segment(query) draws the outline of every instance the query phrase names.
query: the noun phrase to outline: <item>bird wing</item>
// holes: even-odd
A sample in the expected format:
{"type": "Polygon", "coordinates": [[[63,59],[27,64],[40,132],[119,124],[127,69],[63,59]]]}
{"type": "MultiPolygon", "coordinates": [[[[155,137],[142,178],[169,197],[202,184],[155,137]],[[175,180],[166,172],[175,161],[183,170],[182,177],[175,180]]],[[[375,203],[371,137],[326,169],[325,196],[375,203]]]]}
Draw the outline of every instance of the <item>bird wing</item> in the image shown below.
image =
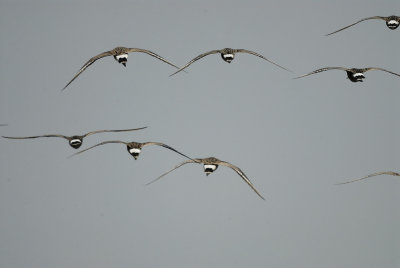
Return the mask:
{"type": "Polygon", "coordinates": [[[235,52],[242,53],[246,53],[254,55],[263,59],[273,64],[278,67],[287,71],[292,72],[292,71],[277,64],[278,63],[272,62],[272,61],[257,53],[256,52],[244,49],[235,49],[235,52]]]}
{"type": "Polygon", "coordinates": [[[194,58],[190,61],[184,66],[169,76],[172,76],[181,71],[185,69],[190,65],[196,61],[208,55],[212,54],[221,53],[221,50],[211,50],[213,51],[209,51],[205,53],[201,54],[194,58]]]}
{"type": "Polygon", "coordinates": [[[181,68],[168,61],[159,55],[151,51],[143,49],[137,48],[129,48],[128,47],[127,52],[140,52],[145,53],[154,57],[174,67],[177,69],[179,69],[181,68]]]}
{"type": "Polygon", "coordinates": [[[379,70],[390,73],[397,76],[400,76],[400,74],[392,72],[382,68],[376,67],[369,67],[364,69],[365,72],[371,70],[379,70]]]}
{"type": "Polygon", "coordinates": [[[69,140],[70,138],[70,137],[58,134],[47,134],[43,135],[34,136],[20,137],[14,137],[6,136],[2,136],[3,138],[12,139],[33,139],[43,137],[56,137],[63,138],[69,140]]]}
{"type": "Polygon", "coordinates": [[[196,160],[198,161],[200,160],[198,159],[195,160],[188,160],[184,161],[176,166],[170,170],[164,173],[155,179],[145,184],[146,186],[151,184],[157,181],[164,176],[168,174],[174,170],[188,163],[196,163],[196,161],[196,160]]]}
{"type": "Polygon", "coordinates": [[[385,17],[379,16],[372,16],[374,17],[370,17],[362,19],[354,23],[344,27],[338,30],[331,33],[324,35],[327,36],[328,36],[343,30],[348,28],[354,25],[364,21],[366,20],[375,19],[380,19],[385,20],[385,17]]]}
{"type": "Polygon", "coordinates": [[[251,182],[250,180],[241,169],[236,166],[224,161],[220,161],[219,164],[230,168],[234,170],[247,184],[251,187],[258,196],[264,200],[266,199],[257,191],[257,190],[251,182]]]}
{"type": "Polygon", "coordinates": [[[145,127],[130,129],[114,130],[98,130],[89,132],[83,135],[83,137],[84,137],[95,134],[99,133],[110,132],[119,132],[132,131],[139,130],[147,128],[147,126],[145,127]]]}
{"type": "Polygon", "coordinates": [[[349,68],[339,67],[323,67],[325,68],[318,69],[304,75],[297,77],[293,78],[296,79],[308,76],[314,74],[326,71],[335,69],[347,71],[348,69],[349,68]]]}
{"type": "Polygon", "coordinates": [[[92,64],[99,59],[104,57],[114,55],[110,52],[112,51],[107,51],[93,57],[86,62],[72,79],[62,90],[63,90],[75,80],[82,72],[92,64]]]}
{"type": "Polygon", "coordinates": [[[387,175],[400,176],[400,174],[395,172],[388,171],[386,172],[379,172],[371,174],[361,178],[355,179],[353,180],[340,183],[335,184],[337,185],[346,184],[362,180],[366,179],[370,177],[381,175],[387,175]]]}
{"type": "Polygon", "coordinates": [[[114,141],[106,141],[102,142],[90,147],[83,150],[77,152],[68,157],[69,158],[78,154],[80,154],[95,147],[110,143],[118,143],[127,144],[127,142],[125,142],[116,140],[114,141]]]}
{"type": "Polygon", "coordinates": [[[191,160],[193,160],[193,159],[184,154],[169,146],[163,143],[157,142],[147,142],[143,143],[143,146],[152,145],[156,145],[161,146],[165,148],[169,149],[187,158],[191,160]]]}

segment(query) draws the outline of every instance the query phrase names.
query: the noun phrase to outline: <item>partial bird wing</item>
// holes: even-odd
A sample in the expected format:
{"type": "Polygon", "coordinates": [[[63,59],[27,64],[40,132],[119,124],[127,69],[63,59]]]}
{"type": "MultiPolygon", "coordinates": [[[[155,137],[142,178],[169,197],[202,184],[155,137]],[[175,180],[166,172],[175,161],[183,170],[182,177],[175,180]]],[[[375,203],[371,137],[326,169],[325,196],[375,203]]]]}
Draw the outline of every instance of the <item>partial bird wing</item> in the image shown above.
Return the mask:
{"type": "Polygon", "coordinates": [[[214,50],[207,52],[200,55],[196,57],[190,61],[184,66],[169,76],[172,76],[181,71],[185,69],[190,65],[196,61],[208,55],[219,53],[221,53],[221,50],[214,50]]]}
{"type": "Polygon", "coordinates": [[[278,63],[272,62],[272,61],[257,53],[256,52],[244,49],[235,49],[235,52],[242,53],[246,53],[254,55],[263,59],[273,64],[278,67],[287,71],[292,72],[292,71],[277,64],[278,63]]]}
{"type": "Polygon", "coordinates": [[[112,51],[107,51],[93,57],[86,62],[81,68],[78,72],[62,90],[63,90],[75,80],[82,72],[92,64],[99,59],[100,59],[107,56],[111,56],[114,55],[110,52],[112,51]]]}
{"type": "Polygon", "coordinates": [[[168,61],[159,55],[151,51],[143,49],[137,48],[128,48],[127,52],[140,52],[145,53],[154,57],[174,67],[177,69],[179,69],[181,68],[168,61]]]}
{"type": "Polygon", "coordinates": [[[346,71],[348,70],[348,68],[340,67],[323,67],[325,68],[318,69],[316,70],[301,76],[293,78],[296,79],[308,76],[314,74],[330,70],[334,70],[334,69],[346,71]]]}
{"type": "Polygon", "coordinates": [[[387,175],[400,176],[400,174],[395,172],[388,171],[386,172],[379,172],[368,175],[364,177],[353,180],[340,183],[335,184],[337,185],[346,184],[362,180],[366,179],[370,177],[381,175],[387,175]]]}
{"type": "Polygon", "coordinates": [[[130,129],[114,130],[98,130],[89,132],[83,135],[83,137],[84,137],[95,134],[99,133],[110,132],[119,132],[132,131],[139,130],[147,128],[147,126],[145,127],[130,129]]]}
{"type": "Polygon", "coordinates": [[[369,67],[364,69],[365,72],[371,70],[379,70],[390,73],[397,76],[400,76],[400,74],[392,72],[382,68],[376,67],[369,67]]]}
{"type": "Polygon", "coordinates": [[[156,145],[161,146],[165,148],[169,149],[187,158],[191,160],[193,160],[193,159],[180,152],[173,148],[163,143],[157,142],[147,142],[143,143],[143,146],[152,145],[156,145]]]}
{"type": "Polygon", "coordinates": [[[257,190],[251,182],[250,180],[241,169],[236,166],[224,161],[220,161],[219,165],[222,165],[228,167],[232,169],[248,184],[254,191],[258,196],[264,200],[266,199],[257,191],[257,190]]]}
{"type": "Polygon", "coordinates": [[[69,140],[70,138],[70,137],[58,134],[48,134],[44,135],[33,136],[21,137],[14,137],[6,136],[2,136],[3,138],[12,139],[32,139],[44,137],[56,137],[63,138],[69,140]]]}
{"type": "Polygon", "coordinates": [[[145,185],[149,185],[157,181],[164,176],[168,174],[174,170],[188,163],[196,163],[196,161],[200,161],[200,159],[197,159],[193,160],[187,160],[179,164],[170,170],[164,173],[155,179],[145,184],[145,185]]]}
{"type": "Polygon", "coordinates": [[[362,19],[354,23],[344,27],[338,30],[331,33],[324,35],[327,36],[328,36],[343,30],[348,28],[354,25],[364,21],[366,20],[375,19],[380,19],[384,20],[387,18],[380,16],[372,16],[374,17],[370,17],[362,19]]]}
{"type": "Polygon", "coordinates": [[[69,158],[78,154],[80,154],[95,147],[100,146],[105,144],[114,143],[121,143],[126,145],[127,144],[129,143],[125,142],[116,140],[114,141],[106,141],[102,142],[90,147],[83,150],[77,152],[68,157],[69,158]]]}

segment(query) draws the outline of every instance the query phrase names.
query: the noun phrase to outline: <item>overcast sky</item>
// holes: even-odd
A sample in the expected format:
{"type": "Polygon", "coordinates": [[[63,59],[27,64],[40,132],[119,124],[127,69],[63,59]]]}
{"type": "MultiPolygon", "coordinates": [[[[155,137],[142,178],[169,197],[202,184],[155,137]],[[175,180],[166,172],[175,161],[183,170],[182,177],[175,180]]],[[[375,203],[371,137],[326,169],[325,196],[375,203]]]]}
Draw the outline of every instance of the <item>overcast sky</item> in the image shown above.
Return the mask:
{"type": "Polygon", "coordinates": [[[149,127],[135,132],[97,134],[85,138],[81,149],[106,140],[163,142],[194,158],[214,156],[238,166],[243,170],[266,200],[261,200],[234,171],[222,166],[206,177],[200,164],[186,164],[150,186],[145,184],[186,159],[162,147],[146,146],[136,162],[121,144],[107,144],[68,159],[75,151],[64,139],[48,138],[25,140],[0,139],[0,267],[6,267],[266,267],[353,267],[400,267],[400,181],[398,177],[382,176],[356,183],[339,186],[333,184],[379,171],[400,171],[400,77],[378,71],[367,72],[364,83],[351,83],[343,71],[333,70],[299,79],[292,78],[325,66],[363,67],[374,66],[400,73],[400,28],[390,31],[382,20],[368,20],[328,37],[324,35],[366,17],[400,15],[399,0],[377,1],[368,0],[310,1],[167,1],[100,1],[0,0],[0,125],[0,136],[25,136],[55,133],[69,135],[82,134],[92,130],[149,127]],[[289,73],[255,56],[239,53],[229,65],[218,54],[207,56],[191,65],[187,70],[169,78],[174,68],[146,54],[130,53],[126,69],[111,57],[98,60],[79,76],[64,92],[60,91],[90,57],[118,46],[148,49],[181,67],[200,53],[227,47],[250,49],[293,71],[289,73]]]}

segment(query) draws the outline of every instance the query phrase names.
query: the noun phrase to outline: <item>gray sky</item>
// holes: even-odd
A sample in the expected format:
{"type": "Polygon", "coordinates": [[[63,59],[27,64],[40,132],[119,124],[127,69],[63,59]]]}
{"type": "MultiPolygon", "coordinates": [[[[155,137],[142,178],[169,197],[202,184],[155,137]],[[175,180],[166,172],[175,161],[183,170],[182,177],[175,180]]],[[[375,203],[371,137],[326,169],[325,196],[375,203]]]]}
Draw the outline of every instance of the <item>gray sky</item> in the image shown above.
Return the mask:
{"type": "Polygon", "coordinates": [[[350,83],[343,71],[330,71],[297,80],[291,78],[322,67],[331,66],[360,67],[374,66],[400,73],[399,52],[400,30],[390,31],[382,21],[370,20],[328,37],[324,35],[367,16],[400,14],[400,2],[396,0],[384,1],[207,1],[111,1],[0,1],[0,113],[1,135],[22,136],[56,133],[72,135],[99,129],[113,129],[149,126],[146,130],[128,133],[106,133],[86,137],[81,149],[105,140],[144,141],[163,142],[193,157],[214,156],[240,166],[267,200],[262,200],[230,169],[222,167],[206,178],[201,165],[188,164],[149,186],[145,184],[184,160],[181,156],[161,147],[146,147],[136,162],[121,144],[109,144],[70,158],[75,151],[63,139],[10,140],[0,139],[0,267],[6,267],[353,267],[400,267],[400,261],[400,181],[396,177],[382,176],[358,183],[338,186],[334,183],[385,170],[400,171],[399,117],[400,78],[377,70],[368,72],[364,83],[350,83]],[[292,74],[254,56],[239,53],[231,64],[227,64],[217,55],[211,55],[196,62],[184,72],[169,78],[174,68],[145,54],[130,53],[126,69],[111,57],[99,60],[82,73],[63,93],[59,92],[89,58],[117,46],[151,49],[180,67],[202,52],[226,47],[251,49],[292,70],[292,74]]]}

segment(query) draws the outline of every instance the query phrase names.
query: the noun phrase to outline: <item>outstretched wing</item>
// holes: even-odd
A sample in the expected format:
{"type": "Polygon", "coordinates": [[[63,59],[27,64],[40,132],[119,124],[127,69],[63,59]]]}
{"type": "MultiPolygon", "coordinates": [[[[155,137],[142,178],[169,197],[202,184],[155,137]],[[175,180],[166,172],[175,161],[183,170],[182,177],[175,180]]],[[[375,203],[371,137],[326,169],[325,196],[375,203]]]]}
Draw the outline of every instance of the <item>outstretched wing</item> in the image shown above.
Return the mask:
{"type": "Polygon", "coordinates": [[[335,184],[337,185],[346,184],[362,180],[366,179],[370,177],[381,175],[387,175],[400,176],[400,174],[395,172],[388,171],[386,172],[379,172],[371,174],[361,178],[355,179],[353,180],[340,183],[335,184]]]}
{"type": "Polygon", "coordinates": [[[184,66],[169,76],[172,76],[181,71],[185,69],[193,63],[198,60],[208,55],[219,53],[221,53],[221,51],[219,50],[214,50],[207,52],[200,55],[196,57],[190,61],[184,66]]]}
{"type": "Polygon", "coordinates": [[[89,132],[83,135],[83,137],[84,137],[95,134],[99,133],[110,132],[117,132],[134,131],[139,130],[147,128],[147,126],[145,127],[131,129],[115,130],[98,130],[89,132]]]}
{"type": "Polygon", "coordinates": [[[177,69],[179,69],[181,68],[168,61],[159,55],[151,51],[143,49],[137,48],[128,48],[127,52],[140,52],[145,53],[154,57],[174,67],[177,69]]]}
{"type": "Polygon", "coordinates": [[[142,144],[144,145],[142,146],[152,145],[156,145],[161,146],[168,149],[173,151],[191,160],[193,160],[193,159],[184,154],[169,146],[163,143],[157,142],[146,142],[142,144]]]}
{"type": "Polygon", "coordinates": [[[57,134],[47,134],[45,135],[32,136],[22,137],[14,137],[6,136],[2,136],[3,138],[12,139],[32,139],[44,137],[56,137],[63,138],[68,140],[71,138],[63,135],[57,134]]]}
{"type": "Polygon", "coordinates": [[[179,164],[170,170],[164,173],[155,179],[145,184],[145,185],[149,185],[157,181],[164,176],[176,169],[188,163],[197,163],[195,162],[200,160],[201,159],[196,159],[194,160],[187,160],[179,164]]]}
{"type": "Polygon", "coordinates": [[[256,52],[244,49],[235,49],[235,52],[240,53],[246,53],[254,55],[263,59],[273,64],[278,67],[287,71],[292,72],[292,71],[277,64],[278,63],[272,62],[272,61],[257,53],[256,52]]]}
{"type": "Polygon", "coordinates": [[[374,17],[370,17],[362,19],[354,23],[344,27],[338,30],[331,33],[324,35],[327,36],[328,36],[343,30],[348,28],[354,25],[364,21],[366,20],[375,19],[380,19],[384,20],[387,18],[380,16],[372,16],[374,17]]]}
{"type": "Polygon", "coordinates": [[[334,69],[346,71],[348,70],[348,68],[340,67],[323,67],[325,68],[318,69],[316,70],[301,76],[293,78],[296,79],[308,76],[314,74],[330,70],[334,70],[334,69]]]}
{"type": "Polygon", "coordinates": [[[378,70],[390,73],[397,76],[400,76],[400,74],[392,72],[382,68],[376,67],[369,67],[364,69],[365,72],[371,70],[378,70]]]}
{"type": "Polygon", "coordinates": [[[128,143],[126,142],[116,140],[114,141],[106,141],[102,142],[90,147],[83,150],[77,152],[73,154],[68,157],[69,158],[78,154],[80,154],[93,148],[99,146],[106,144],[113,143],[121,143],[126,145],[128,143]]]}
{"type": "Polygon", "coordinates": [[[254,191],[258,196],[264,200],[266,199],[257,191],[257,190],[254,186],[249,179],[241,169],[236,166],[224,161],[220,161],[219,165],[222,165],[228,167],[232,169],[248,184],[254,191]]]}
{"type": "Polygon", "coordinates": [[[107,51],[93,57],[86,62],[81,68],[78,72],[62,90],[63,90],[75,80],[82,72],[92,64],[99,59],[107,56],[111,56],[113,54],[109,51],[107,51]]]}

